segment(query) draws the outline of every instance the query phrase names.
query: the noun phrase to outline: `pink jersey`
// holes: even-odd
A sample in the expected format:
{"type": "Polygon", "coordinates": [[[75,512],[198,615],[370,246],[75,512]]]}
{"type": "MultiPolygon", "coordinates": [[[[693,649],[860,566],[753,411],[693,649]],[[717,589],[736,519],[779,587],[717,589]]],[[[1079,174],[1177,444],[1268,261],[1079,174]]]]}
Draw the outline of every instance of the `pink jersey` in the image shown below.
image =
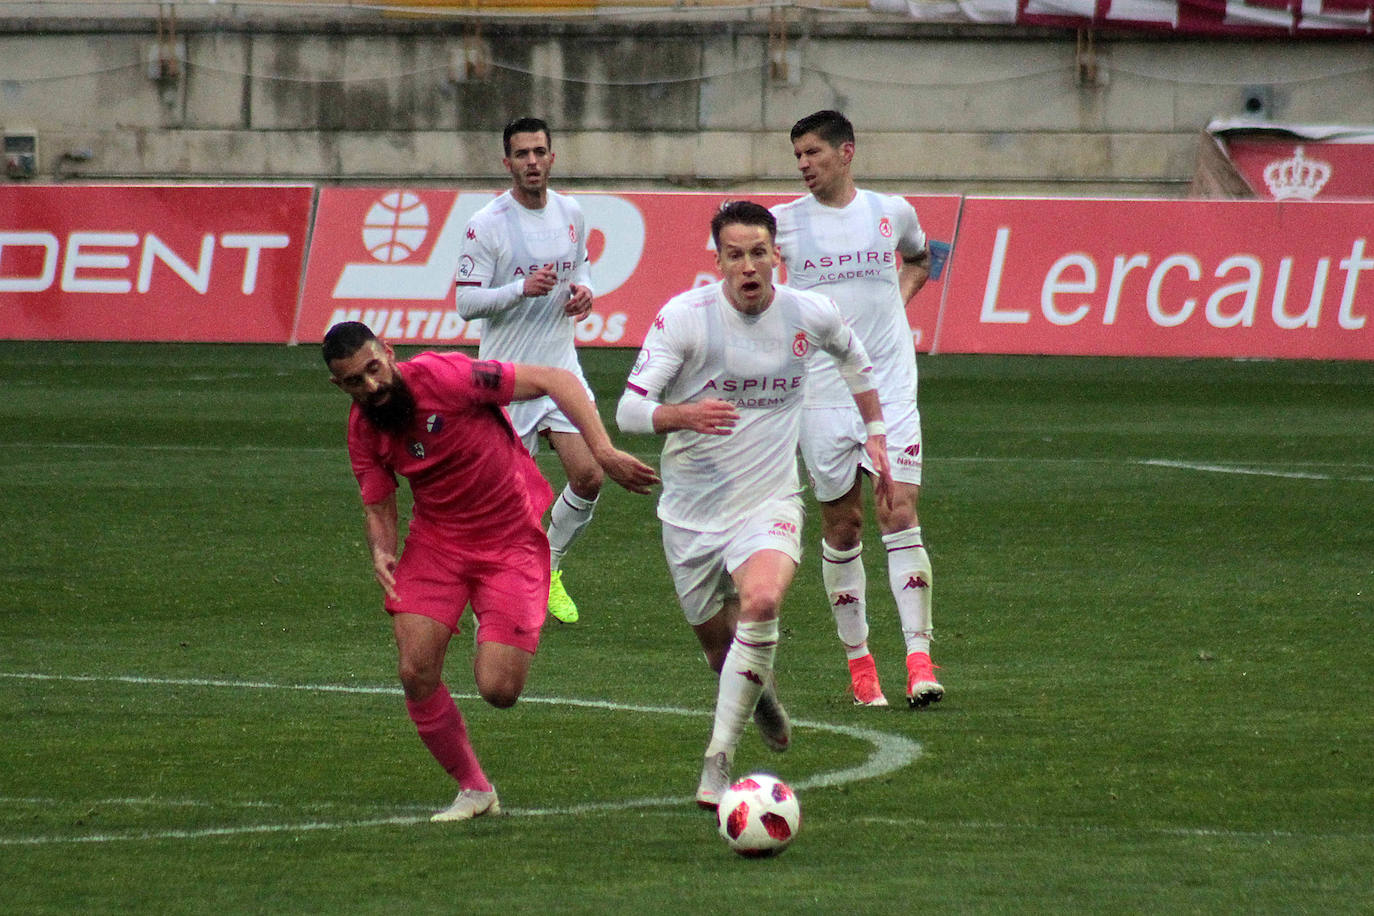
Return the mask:
{"type": "Polygon", "coordinates": [[[411,534],[438,535],[450,546],[464,552],[501,545],[516,532],[532,526],[541,531],[541,516],[553,499],[552,490],[513,431],[503,406],[511,402],[515,377],[512,363],[474,360],[464,354],[426,352],[398,365],[400,373],[416,399],[416,414],[410,430],[402,435],[381,432],[367,421],[355,403],[349,415],[348,434],[349,457],[365,504],[379,503],[398,489],[397,474],[408,478],[414,501],[411,534]]]}

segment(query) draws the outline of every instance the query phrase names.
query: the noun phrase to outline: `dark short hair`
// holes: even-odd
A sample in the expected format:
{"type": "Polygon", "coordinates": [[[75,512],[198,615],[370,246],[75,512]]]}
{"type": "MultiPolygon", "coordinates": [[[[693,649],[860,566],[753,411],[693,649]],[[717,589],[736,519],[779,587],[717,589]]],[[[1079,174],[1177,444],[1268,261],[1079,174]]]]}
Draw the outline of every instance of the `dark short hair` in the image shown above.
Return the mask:
{"type": "Polygon", "coordinates": [[[815,133],[820,139],[834,147],[838,147],[846,142],[855,143],[855,136],[852,123],[840,112],[833,110],[821,110],[802,118],[795,123],[791,130],[790,138],[793,142],[808,133],[815,133]]]}
{"type": "Polygon", "coordinates": [[[503,147],[505,155],[509,156],[511,149],[510,139],[516,133],[527,133],[543,132],[551,147],[551,133],[545,121],[535,117],[522,117],[512,121],[505,126],[503,133],[503,147]]]}
{"type": "Polygon", "coordinates": [[[338,359],[347,358],[355,353],[369,342],[378,339],[370,327],[358,321],[345,321],[333,325],[324,336],[322,346],[322,356],[327,365],[338,359]]]}
{"type": "Polygon", "coordinates": [[[768,209],[757,203],[746,200],[730,200],[723,203],[714,215],[711,222],[712,241],[719,247],[720,233],[725,226],[735,224],[759,226],[766,228],[771,239],[776,237],[776,219],[768,209]]]}

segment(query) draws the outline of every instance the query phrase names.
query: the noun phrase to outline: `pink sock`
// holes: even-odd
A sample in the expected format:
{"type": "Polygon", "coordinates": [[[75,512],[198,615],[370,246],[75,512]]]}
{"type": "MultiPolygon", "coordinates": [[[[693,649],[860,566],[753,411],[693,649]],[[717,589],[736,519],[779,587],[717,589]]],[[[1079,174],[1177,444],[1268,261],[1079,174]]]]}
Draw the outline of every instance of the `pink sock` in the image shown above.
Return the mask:
{"type": "Polygon", "coordinates": [[[463,717],[445,686],[441,683],[436,691],[428,698],[419,702],[406,701],[407,712],[417,728],[421,740],[440,764],[459,784],[461,788],[482,791],[491,791],[492,787],[482,770],[474,750],[469,742],[463,717]]]}

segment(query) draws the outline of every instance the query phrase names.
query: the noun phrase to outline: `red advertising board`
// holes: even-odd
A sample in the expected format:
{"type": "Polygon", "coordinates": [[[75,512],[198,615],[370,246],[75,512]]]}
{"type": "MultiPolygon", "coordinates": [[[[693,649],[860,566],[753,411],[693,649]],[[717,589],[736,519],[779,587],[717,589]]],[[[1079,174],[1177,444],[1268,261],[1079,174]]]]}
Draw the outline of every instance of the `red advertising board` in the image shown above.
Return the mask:
{"type": "Polygon", "coordinates": [[[0,185],[0,337],[18,339],[285,342],[290,336],[306,249],[313,189],[308,186],[30,186],[0,185]]]}
{"type": "Polygon", "coordinates": [[[1293,200],[1374,199],[1374,134],[1365,133],[1362,141],[1315,142],[1298,139],[1234,136],[1226,138],[1226,146],[1231,161],[1257,195],[1266,199],[1293,200]]]}
{"type": "Polygon", "coordinates": [[[1374,359],[1374,252],[1368,251],[1371,204],[1322,202],[1084,200],[967,198],[964,203],[947,295],[934,346],[939,352],[1374,359]]]}
{"type": "MultiPolygon", "coordinates": [[[[442,190],[333,188],[322,189],[296,337],[301,341],[319,341],[329,326],[338,320],[362,320],[393,343],[473,344],[477,331],[455,311],[453,288],[463,231],[469,218],[496,195],[492,192],[442,190]]],[[[718,280],[709,231],[710,218],[723,200],[745,196],[709,193],[577,193],[587,221],[593,286],[597,293],[595,310],[576,330],[580,345],[638,347],[659,307],[679,291],[718,280]]],[[[951,242],[958,216],[958,196],[911,197],[930,237],[951,242]]],[[[911,318],[918,343],[933,338],[941,284],[935,282],[919,296],[911,318]]],[[[797,195],[759,194],[747,197],[769,207],[797,195]]]]}

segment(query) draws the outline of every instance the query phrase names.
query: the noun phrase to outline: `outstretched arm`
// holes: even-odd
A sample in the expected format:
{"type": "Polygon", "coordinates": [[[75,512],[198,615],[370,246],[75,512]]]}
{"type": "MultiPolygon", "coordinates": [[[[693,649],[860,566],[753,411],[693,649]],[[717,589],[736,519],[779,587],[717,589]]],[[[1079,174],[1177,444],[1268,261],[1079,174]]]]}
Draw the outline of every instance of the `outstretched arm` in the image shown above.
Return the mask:
{"type": "Polygon", "coordinates": [[[548,395],[559,408],[577,427],[593,456],[611,478],[631,492],[643,494],[660,481],[653,468],[631,455],[616,448],[609,436],[592,401],[588,398],[579,379],[568,371],[553,367],[516,364],[513,400],[525,400],[548,395]]]}

